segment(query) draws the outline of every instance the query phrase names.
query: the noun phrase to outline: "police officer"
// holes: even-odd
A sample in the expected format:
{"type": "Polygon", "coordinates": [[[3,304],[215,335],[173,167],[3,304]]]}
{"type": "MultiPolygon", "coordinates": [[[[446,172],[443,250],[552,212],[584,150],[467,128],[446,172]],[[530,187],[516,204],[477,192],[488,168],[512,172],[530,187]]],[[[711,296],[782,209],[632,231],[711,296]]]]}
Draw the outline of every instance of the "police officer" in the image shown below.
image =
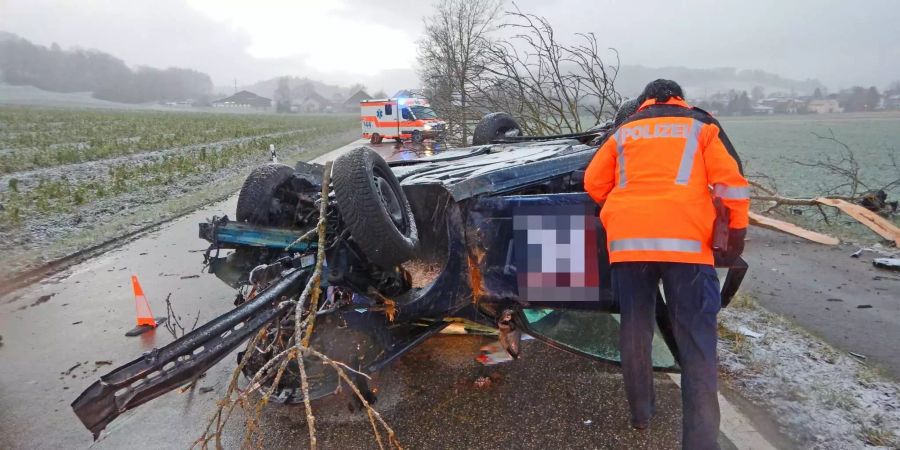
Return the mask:
{"type": "Polygon", "coordinates": [[[680,86],[675,81],[658,79],[648,84],[641,96],[639,109],[619,124],[595,155],[585,173],[585,190],[602,206],[600,218],[607,232],[613,288],[621,308],[620,348],[623,373],[633,428],[646,429],[655,411],[651,351],[658,285],[662,282],[682,370],[683,446],[688,449],[716,449],[720,417],[717,395],[716,315],[720,308],[719,282],[713,265],[712,235],[716,214],[712,196],[719,196],[730,213],[728,254],[722,255],[724,261],[734,260],[742,253],[748,220],[749,192],[747,180],[742,176],[730,142],[719,124],[711,115],[687,104],[680,86]]]}

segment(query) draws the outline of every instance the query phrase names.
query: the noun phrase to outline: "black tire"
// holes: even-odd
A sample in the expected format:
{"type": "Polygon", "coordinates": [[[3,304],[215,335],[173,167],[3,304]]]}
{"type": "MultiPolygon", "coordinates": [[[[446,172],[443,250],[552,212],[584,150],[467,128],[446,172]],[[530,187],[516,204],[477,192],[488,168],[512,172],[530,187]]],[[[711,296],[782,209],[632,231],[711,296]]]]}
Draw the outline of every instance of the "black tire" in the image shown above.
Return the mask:
{"type": "Polygon", "coordinates": [[[485,145],[489,144],[495,140],[508,136],[508,133],[513,132],[512,135],[517,136],[522,136],[521,127],[514,118],[507,113],[503,112],[496,112],[485,115],[479,122],[474,131],[472,145],[485,145]]]}
{"type": "Polygon", "coordinates": [[[277,189],[294,175],[294,169],[289,166],[281,164],[265,164],[253,170],[246,179],[240,191],[236,211],[236,221],[258,225],[272,225],[278,222],[277,211],[273,211],[273,202],[277,189]]]}
{"type": "Polygon", "coordinates": [[[354,241],[367,258],[373,263],[383,268],[393,267],[412,258],[418,241],[417,229],[410,205],[396,177],[383,158],[371,149],[360,147],[341,155],[334,163],[332,174],[332,181],[338,208],[342,218],[354,241]]]}
{"type": "Polygon", "coordinates": [[[424,142],[424,137],[423,133],[419,130],[414,130],[411,135],[411,139],[413,143],[420,143],[424,142]]]}
{"type": "Polygon", "coordinates": [[[372,144],[376,144],[380,143],[381,137],[378,133],[373,133],[370,137],[370,143],[372,144]]]}

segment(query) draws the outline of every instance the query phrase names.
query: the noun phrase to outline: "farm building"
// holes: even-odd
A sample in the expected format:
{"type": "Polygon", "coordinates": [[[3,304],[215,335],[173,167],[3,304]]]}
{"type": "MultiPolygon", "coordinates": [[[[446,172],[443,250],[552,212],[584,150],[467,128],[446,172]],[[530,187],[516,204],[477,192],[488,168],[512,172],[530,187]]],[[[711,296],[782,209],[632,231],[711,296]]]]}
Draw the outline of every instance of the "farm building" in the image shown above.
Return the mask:
{"type": "Polygon", "coordinates": [[[234,95],[212,102],[213,107],[255,108],[253,109],[266,109],[272,107],[272,100],[258,95],[254,93],[245,90],[235,93],[234,95]]]}

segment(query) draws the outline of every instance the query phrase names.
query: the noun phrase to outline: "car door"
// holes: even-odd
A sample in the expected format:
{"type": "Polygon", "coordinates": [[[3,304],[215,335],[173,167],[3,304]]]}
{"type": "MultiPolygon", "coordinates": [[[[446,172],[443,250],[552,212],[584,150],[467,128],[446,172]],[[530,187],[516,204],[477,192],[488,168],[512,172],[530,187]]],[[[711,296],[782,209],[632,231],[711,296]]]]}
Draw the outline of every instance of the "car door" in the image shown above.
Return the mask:
{"type": "MultiPolygon", "coordinates": [[[[558,194],[502,196],[478,198],[469,209],[467,240],[471,251],[479,255],[478,266],[487,300],[515,310],[519,324],[531,335],[556,347],[596,359],[619,363],[618,341],[620,320],[619,309],[611,288],[610,269],[605,232],[598,218],[598,207],[585,192],[558,194]]],[[[661,291],[657,299],[657,317],[654,333],[652,357],[655,370],[678,372],[677,347],[672,334],[664,298],[661,291]]],[[[746,264],[729,269],[723,285],[723,305],[730,301],[746,270],[746,264]]]]}

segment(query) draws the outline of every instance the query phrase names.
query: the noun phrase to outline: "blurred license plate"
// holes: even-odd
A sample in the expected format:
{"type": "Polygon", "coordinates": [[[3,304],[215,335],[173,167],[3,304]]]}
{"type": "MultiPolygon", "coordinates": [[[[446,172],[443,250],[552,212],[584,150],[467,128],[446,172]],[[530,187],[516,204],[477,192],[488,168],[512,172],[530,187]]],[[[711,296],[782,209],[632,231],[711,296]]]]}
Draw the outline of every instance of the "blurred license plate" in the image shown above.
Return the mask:
{"type": "Polygon", "coordinates": [[[513,215],[514,257],[517,270],[517,281],[520,300],[531,302],[549,302],[598,301],[600,289],[597,238],[599,220],[594,214],[595,207],[591,205],[547,205],[535,206],[529,205],[516,208],[513,215]]]}

